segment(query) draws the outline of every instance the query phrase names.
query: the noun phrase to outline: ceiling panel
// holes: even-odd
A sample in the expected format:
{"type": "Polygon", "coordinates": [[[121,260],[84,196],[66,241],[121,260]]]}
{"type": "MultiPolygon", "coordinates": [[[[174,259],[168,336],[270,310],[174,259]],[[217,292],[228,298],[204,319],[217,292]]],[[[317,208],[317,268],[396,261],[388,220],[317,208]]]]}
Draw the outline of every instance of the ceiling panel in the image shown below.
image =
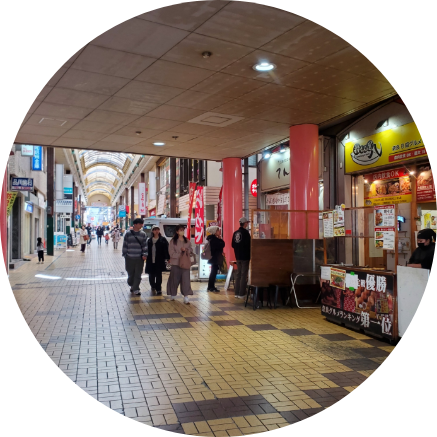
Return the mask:
{"type": "Polygon", "coordinates": [[[51,127],[60,128],[65,130],[71,128],[80,121],[76,119],[61,119],[34,114],[33,115],[29,116],[27,120],[27,125],[33,125],[51,127]]]}
{"type": "Polygon", "coordinates": [[[126,150],[131,146],[126,146],[122,144],[118,143],[114,143],[103,140],[97,142],[93,144],[92,150],[111,151],[123,153],[131,153],[126,150]]]}
{"type": "Polygon", "coordinates": [[[57,140],[53,142],[53,145],[64,147],[81,148],[87,148],[92,146],[97,142],[94,140],[74,139],[72,138],[62,137],[57,139],[57,140]]]}
{"type": "Polygon", "coordinates": [[[67,72],[68,68],[64,67],[61,67],[52,77],[47,83],[46,86],[53,87],[57,84],[64,74],[67,72]]]}
{"type": "Polygon", "coordinates": [[[181,124],[181,121],[166,120],[158,118],[151,117],[147,115],[136,119],[136,120],[129,124],[129,126],[142,129],[151,129],[166,130],[171,129],[181,124]]]}
{"type": "Polygon", "coordinates": [[[252,3],[249,9],[246,4],[240,2],[231,2],[196,30],[197,33],[252,47],[257,48],[275,38],[304,21],[302,17],[273,8],[252,3]]]}
{"type": "Polygon", "coordinates": [[[28,134],[19,132],[16,137],[15,142],[18,143],[30,144],[43,145],[51,145],[53,141],[54,141],[58,138],[55,136],[42,135],[34,134],[28,134]]]}
{"type": "Polygon", "coordinates": [[[310,90],[316,92],[323,92],[324,89],[357,77],[356,75],[343,71],[316,64],[312,64],[297,71],[291,73],[284,77],[281,81],[283,85],[295,88],[310,90]]]}
{"type": "Polygon", "coordinates": [[[210,147],[215,146],[226,143],[229,140],[225,138],[216,138],[208,136],[200,136],[198,137],[193,139],[186,143],[188,145],[199,145],[203,147],[210,147]]]}
{"type": "Polygon", "coordinates": [[[157,129],[143,129],[139,130],[138,128],[131,126],[126,126],[121,128],[115,132],[118,135],[128,136],[138,138],[142,140],[144,140],[155,136],[163,132],[163,130],[157,129]],[[142,132],[138,135],[137,132],[142,132]]]}
{"type": "Polygon", "coordinates": [[[220,106],[215,109],[216,112],[238,116],[250,118],[255,115],[265,111],[266,104],[262,101],[255,102],[255,101],[244,100],[240,98],[231,101],[225,104],[220,106]]]}
{"type": "Polygon", "coordinates": [[[137,54],[149,57],[158,58],[162,56],[176,44],[185,38],[189,33],[183,30],[170,27],[136,18],[132,18],[114,27],[93,40],[92,44],[98,46],[137,54]]]}
{"type": "Polygon", "coordinates": [[[54,88],[45,99],[45,102],[50,103],[65,105],[72,105],[86,108],[95,109],[106,100],[108,99],[108,96],[94,93],[77,91],[59,88],[54,88]]]}
{"type": "Polygon", "coordinates": [[[73,68],[76,69],[119,77],[132,79],[143,71],[153,63],[155,59],[121,51],[95,46],[90,44],[86,47],[73,64],[73,68]]]}
{"type": "Polygon", "coordinates": [[[188,89],[214,74],[214,72],[210,70],[159,60],[158,60],[143,72],[135,78],[135,80],[185,89],[188,89]]]}
{"type": "Polygon", "coordinates": [[[116,97],[126,98],[155,103],[164,103],[175,97],[183,92],[183,89],[137,81],[132,81],[116,94],[116,97]]]}
{"type": "Polygon", "coordinates": [[[67,138],[85,140],[89,140],[98,141],[102,139],[108,135],[105,133],[99,132],[83,131],[71,129],[65,133],[61,138],[67,138]]]}
{"type": "Polygon", "coordinates": [[[51,136],[58,137],[65,133],[68,128],[55,127],[51,126],[45,126],[38,124],[31,124],[27,123],[20,129],[20,133],[25,134],[33,134],[45,136],[51,136]]]}
{"type": "Polygon", "coordinates": [[[193,109],[179,107],[167,105],[163,105],[148,113],[148,116],[152,117],[161,118],[167,120],[171,120],[185,122],[195,117],[202,115],[205,111],[193,109]]]}
{"type": "Polygon", "coordinates": [[[98,108],[104,110],[130,114],[141,116],[151,111],[159,106],[157,103],[147,102],[136,100],[118,97],[112,97],[105,102],[98,108]]]}
{"type": "Polygon", "coordinates": [[[139,117],[131,114],[122,113],[111,111],[107,111],[99,109],[96,109],[87,116],[84,120],[91,121],[99,122],[101,123],[118,124],[127,125],[139,117]]]}
{"type": "Polygon", "coordinates": [[[167,147],[171,144],[177,145],[180,143],[184,143],[192,139],[197,137],[199,135],[193,134],[187,134],[170,131],[166,131],[155,136],[149,139],[150,145],[154,142],[165,142],[167,147]]]}
{"type": "Polygon", "coordinates": [[[162,57],[163,61],[164,60],[216,71],[223,68],[252,51],[251,48],[223,41],[213,38],[206,37],[202,35],[191,34],[162,57]],[[206,59],[201,54],[206,51],[212,52],[212,56],[206,59]]]}
{"type": "Polygon", "coordinates": [[[232,98],[237,98],[241,96],[264,86],[266,85],[259,81],[254,80],[221,73],[217,73],[192,88],[191,90],[201,92],[212,94],[219,94],[223,96],[228,96],[232,98]]]}
{"type": "Polygon", "coordinates": [[[248,120],[243,120],[235,124],[235,127],[254,132],[263,132],[267,134],[282,135],[288,136],[289,132],[289,124],[283,124],[270,121],[262,120],[256,120],[250,119],[248,120]]]}
{"type": "Polygon", "coordinates": [[[183,123],[172,128],[171,131],[178,133],[182,133],[196,135],[203,135],[207,133],[217,129],[216,127],[206,125],[202,125],[193,123],[183,123]]]}
{"type": "Polygon", "coordinates": [[[222,138],[231,140],[234,139],[241,138],[252,134],[252,132],[251,131],[235,128],[229,127],[225,127],[213,131],[208,134],[208,136],[216,138],[222,138]]]}
{"type": "Polygon", "coordinates": [[[193,2],[177,4],[172,6],[158,9],[138,16],[137,18],[146,20],[170,26],[189,31],[193,31],[228,3],[224,1],[200,1],[198,2],[193,2]]]}
{"type": "Polygon", "coordinates": [[[92,110],[88,108],[83,108],[72,105],[66,105],[50,103],[43,102],[35,109],[34,113],[39,115],[43,115],[60,119],[75,119],[80,120],[87,116],[92,110]]]}
{"type": "Polygon", "coordinates": [[[126,145],[135,145],[143,141],[143,138],[142,138],[138,136],[129,136],[121,135],[117,134],[113,134],[108,136],[104,139],[104,141],[126,145]]]}
{"type": "Polygon", "coordinates": [[[38,102],[40,102],[44,100],[53,88],[54,87],[45,86],[38,95],[35,100],[38,102]]]}
{"type": "Polygon", "coordinates": [[[304,22],[263,46],[262,49],[309,62],[315,62],[348,46],[348,43],[330,31],[310,21],[304,21],[304,22]]]}
{"type": "Polygon", "coordinates": [[[251,78],[268,82],[283,83],[282,78],[292,72],[300,69],[310,64],[305,62],[269,52],[267,52],[260,50],[256,50],[233,63],[224,69],[223,72],[229,74],[251,78]],[[270,72],[260,72],[253,69],[254,65],[262,62],[267,62],[275,64],[276,69],[270,72]]]}
{"type": "Polygon", "coordinates": [[[229,96],[223,96],[219,94],[209,94],[188,90],[179,95],[168,102],[169,105],[179,106],[189,108],[202,110],[209,111],[229,101],[232,98],[229,96]]]}
{"type": "Polygon", "coordinates": [[[74,129],[83,131],[100,132],[110,134],[122,127],[121,125],[116,125],[112,124],[102,123],[92,121],[82,120],[75,127],[74,125],[74,129]]]}
{"type": "Polygon", "coordinates": [[[73,89],[73,90],[97,93],[108,95],[112,95],[118,91],[129,82],[129,79],[95,73],[73,69],[69,69],[58,82],[57,87],[62,88],[73,89]]]}

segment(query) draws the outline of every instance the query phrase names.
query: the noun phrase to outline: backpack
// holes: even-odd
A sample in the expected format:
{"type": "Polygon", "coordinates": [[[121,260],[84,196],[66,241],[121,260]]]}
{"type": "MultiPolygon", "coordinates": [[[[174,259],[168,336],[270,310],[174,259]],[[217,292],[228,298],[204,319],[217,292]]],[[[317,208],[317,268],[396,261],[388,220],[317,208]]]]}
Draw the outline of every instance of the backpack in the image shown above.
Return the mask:
{"type": "Polygon", "coordinates": [[[210,242],[208,241],[205,245],[201,254],[201,258],[204,260],[210,260],[212,257],[210,242]]]}

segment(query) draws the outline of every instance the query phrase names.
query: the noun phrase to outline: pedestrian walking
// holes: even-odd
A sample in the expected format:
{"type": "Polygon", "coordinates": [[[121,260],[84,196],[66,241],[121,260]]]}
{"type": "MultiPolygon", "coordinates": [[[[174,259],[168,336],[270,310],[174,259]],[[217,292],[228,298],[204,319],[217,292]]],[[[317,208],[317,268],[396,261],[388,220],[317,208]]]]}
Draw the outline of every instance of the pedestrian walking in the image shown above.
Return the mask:
{"type": "Polygon", "coordinates": [[[113,247],[114,249],[118,249],[118,243],[121,237],[120,229],[118,227],[115,227],[111,234],[112,239],[113,243],[113,247]]]}
{"type": "Polygon", "coordinates": [[[219,293],[220,291],[215,286],[216,277],[221,265],[223,264],[223,250],[225,246],[225,243],[221,237],[221,229],[217,226],[212,226],[207,229],[207,233],[212,234],[207,237],[207,241],[209,242],[210,246],[211,258],[207,261],[211,266],[211,270],[208,282],[208,286],[207,290],[211,292],[219,293]]]}
{"type": "Polygon", "coordinates": [[[87,244],[89,245],[91,244],[92,228],[90,223],[88,223],[88,226],[86,228],[88,235],[89,239],[87,240],[87,244]]]}
{"type": "Polygon", "coordinates": [[[147,243],[148,247],[148,254],[145,271],[149,276],[149,282],[151,287],[152,293],[156,293],[158,295],[162,295],[162,272],[166,270],[166,261],[170,261],[169,246],[167,239],[163,237],[160,232],[160,228],[157,226],[152,227],[152,237],[148,239],[147,243]]]}
{"type": "Polygon", "coordinates": [[[87,240],[89,237],[89,235],[85,225],[82,225],[82,229],[80,231],[80,241],[81,247],[80,251],[83,253],[85,253],[85,249],[87,244],[87,240]]]}
{"type": "Polygon", "coordinates": [[[37,245],[36,247],[38,255],[38,264],[44,264],[44,245],[41,237],[38,237],[37,240],[37,245]]]}
{"type": "Polygon", "coordinates": [[[175,233],[169,244],[169,251],[171,267],[170,275],[167,284],[167,295],[172,297],[170,300],[174,301],[177,294],[178,287],[180,284],[181,293],[184,297],[184,303],[189,306],[189,295],[193,295],[190,282],[190,266],[184,266],[184,268],[180,267],[182,255],[187,256],[190,258],[193,253],[191,243],[185,236],[185,229],[183,225],[176,225],[175,233]]]}
{"type": "Polygon", "coordinates": [[[237,231],[234,232],[232,239],[232,247],[233,247],[237,263],[237,269],[235,277],[235,298],[243,298],[246,293],[249,266],[251,255],[251,237],[248,229],[249,221],[245,216],[239,219],[240,227],[237,231]]]}
{"type": "Polygon", "coordinates": [[[102,237],[104,235],[104,231],[102,227],[98,226],[98,229],[97,227],[96,233],[98,245],[101,245],[102,237]]]}
{"type": "Polygon", "coordinates": [[[130,287],[130,291],[135,295],[141,295],[140,289],[141,277],[144,266],[144,262],[147,258],[147,236],[142,230],[144,221],[140,218],[136,218],[133,223],[133,229],[126,232],[123,243],[122,251],[122,255],[125,259],[125,268],[128,275],[128,278],[127,282],[130,287]]]}
{"type": "Polygon", "coordinates": [[[104,236],[106,246],[107,245],[108,245],[109,240],[110,238],[109,233],[107,230],[104,236]]]}

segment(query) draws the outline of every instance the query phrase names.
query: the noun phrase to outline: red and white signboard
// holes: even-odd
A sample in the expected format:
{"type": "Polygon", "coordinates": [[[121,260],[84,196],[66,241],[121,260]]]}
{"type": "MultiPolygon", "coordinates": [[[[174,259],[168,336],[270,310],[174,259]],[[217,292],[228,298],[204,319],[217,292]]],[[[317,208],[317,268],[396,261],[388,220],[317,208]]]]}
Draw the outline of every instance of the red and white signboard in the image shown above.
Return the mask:
{"type": "Polygon", "coordinates": [[[257,197],[257,190],[258,186],[257,179],[256,179],[252,181],[250,189],[251,193],[254,197],[257,197]]]}
{"type": "Polygon", "coordinates": [[[193,205],[195,191],[196,189],[196,183],[190,182],[189,187],[189,207],[188,214],[187,227],[186,238],[189,239],[191,238],[191,221],[193,205]]]}
{"type": "Polygon", "coordinates": [[[195,244],[199,244],[203,243],[204,233],[204,206],[203,187],[199,186],[197,189],[196,201],[195,216],[195,244]]]}
{"type": "Polygon", "coordinates": [[[142,216],[146,215],[147,198],[146,189],[146,184],[144,183],[139,183],[138,187],[139,211],[139,215],[142,216]]]}

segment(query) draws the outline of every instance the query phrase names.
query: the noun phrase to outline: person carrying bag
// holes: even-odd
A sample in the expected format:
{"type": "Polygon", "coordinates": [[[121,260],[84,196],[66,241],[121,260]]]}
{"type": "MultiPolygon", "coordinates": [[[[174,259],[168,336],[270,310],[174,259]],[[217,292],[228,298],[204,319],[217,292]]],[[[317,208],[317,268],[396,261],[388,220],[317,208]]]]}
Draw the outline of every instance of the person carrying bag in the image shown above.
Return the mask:
{"type": "Polygon", "coordinates": [[[181,293],[184,297],[184,304],[190,305],[188,296],[194,294],[191,288],[190,277],[191,257],[193,253],[191,243],[185,236],[185,230],[183,225],[177,225],[174,236],[169,244],[169,251],[171,266],[170,275],[167,284],[167,295],[172,297],[170,300],[174,301],[177,294],[177,290],[180,284],[181,293]]]}

